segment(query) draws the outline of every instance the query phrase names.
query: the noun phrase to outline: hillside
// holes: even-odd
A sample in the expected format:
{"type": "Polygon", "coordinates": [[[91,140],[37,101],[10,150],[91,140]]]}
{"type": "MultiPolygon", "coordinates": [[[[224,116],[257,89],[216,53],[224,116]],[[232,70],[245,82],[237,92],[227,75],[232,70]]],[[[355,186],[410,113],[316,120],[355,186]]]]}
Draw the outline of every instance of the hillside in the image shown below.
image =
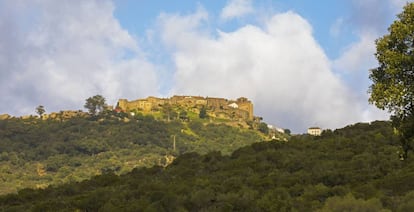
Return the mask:
{"type": "Polygon", "coordinates": [[[262,142],[243,147],[229,155],[224,155],[217,151],[213,151],[205,155],[194,153],[187,153],[180,156],[168,167],[137,168],[127,174],[119,176],[112,173],[107,173],[79,183],[72,183],[56,187],[49,187],[44,190],[36,190],[26,189],[19,191],[18,195],[8,195],[0,198],[0,206],[2,210],[22,211],[26,210],[43,211],[73,211],[78,209],[86,211],[111,211],[115,210],[130,211],[317,211],[413,211],[414,193],[414,159],[400,161],[397,153],[400,149],[389,122],[374,122],[370,124],[357,124],[330,132],[325,132],[321,137],[301,136],[292,137],[288,143],[274,142],[262,142]]]}
{"type": "Polygon", "coordinates": [[[122,114],[105,114],[98,117],[79,116],[62,118],[55,114],[53,115],[57,117],[44,120],[34,117],[24,119],[20,118],[9,118],[5,120],[0,120],[0,194],[10,193],[25,188],[44,188],[50,185],[81,181],[106,172],[113,172],[117,174],[124,174],[137,167],[167,166],[176,156],[189,152],[196,152],[200,154],[205,154],[211,151],[220,151],[224,154],[229,155],[236,149],[262,140],[263,136],[258,131],[229,126],[219,122],[210,122],[206,120],[194,119],[190,121],[174,120],[169,121],[157,120],[152,116],[139,114],[133,117],[122,114]]]}

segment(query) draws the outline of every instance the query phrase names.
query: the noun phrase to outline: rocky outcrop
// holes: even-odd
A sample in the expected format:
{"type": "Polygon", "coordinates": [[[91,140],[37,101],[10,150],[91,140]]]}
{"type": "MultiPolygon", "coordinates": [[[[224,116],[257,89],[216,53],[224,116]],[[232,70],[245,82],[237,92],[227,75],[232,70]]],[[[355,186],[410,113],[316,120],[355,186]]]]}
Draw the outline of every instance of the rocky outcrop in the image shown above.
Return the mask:
{"type": "Polygon", "coordinates": [[[11,118],[12,117],[8,114],[0,114],[0,120],[6,120],[11,118]]]}

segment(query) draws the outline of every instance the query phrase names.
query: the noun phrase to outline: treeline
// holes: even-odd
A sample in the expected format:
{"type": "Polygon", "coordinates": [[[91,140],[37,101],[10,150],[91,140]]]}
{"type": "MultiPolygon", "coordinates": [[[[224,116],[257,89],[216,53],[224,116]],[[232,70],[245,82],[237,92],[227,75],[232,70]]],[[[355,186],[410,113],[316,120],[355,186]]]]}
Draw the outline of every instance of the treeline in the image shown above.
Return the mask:
{"type": "Polygon", "coordinates": [[[236,128],[218,124],[204,124],[197,121],[185,122],[177,121],[167,122],[155,120],[152,116],[139,115],[128,119],[112,116],[108,116],[99,120],[88,118],[77,117],[62,121],[50,120],[42,120],[35,118],[25,120],[19,119],[0,120],[0,194],[10,193],[25,188],[43,188],[49,185],[80,181],[105,172],[113,172],[117,174],[127,173],[136,167],[166,166],[174,157],[187,152],[196,152],[203,154],[212,151],[221,151],[225,154],[229,154],[238,148],[261,140],[260,136],[256,131],[236,128]]]}
{"type": "Polygon", "coordinates": [[[401,150],[388,122],[374,122],[370,124],[358,124],[333,131],[325,131],[322,137],[301,136],[293,137],[288,143],[274,142],[263,142],[240,148],[230,155],[224,155],[217,151],[202,155],[195,153],[187,153],[180,156],[168,167],[138,168],[127,174],[119,176],[112,173],[107,173],[82,182],[49,187],[43,190],[24,189],[15,194],[0,197],[0,208],[4,210],[17,211],[31,210],[36,211],[72,211],[76,210],[91,211],[391,211],[414,211],[414,160],[410,159],[401,161],[397,152],[401,150]]]}

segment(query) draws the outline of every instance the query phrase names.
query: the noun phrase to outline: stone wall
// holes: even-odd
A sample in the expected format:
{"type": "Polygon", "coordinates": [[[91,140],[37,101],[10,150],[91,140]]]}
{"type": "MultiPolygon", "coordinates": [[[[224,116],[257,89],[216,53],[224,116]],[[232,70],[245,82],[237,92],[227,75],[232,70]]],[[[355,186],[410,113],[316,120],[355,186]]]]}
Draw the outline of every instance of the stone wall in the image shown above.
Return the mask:
{"type": "Polygon", "coordinates": [[[230,119],[238,119],[253,120],[254,115],[253,110],[253,105],[251,101],[244,97],[241,97],[236,100],[230,100],[223,98],[218,98],[195,96],[178,96],[176,95],[170,98],[166,98],[148,97],[148,98],[129,101],[125,99],[121,99],[118,101],[117,108],[118,108],[125,112],[129,112],[135,110],[144,112],[148,112],[157,110],[161,109],[164,105],[168,104],[174,107],[179,107],[183,109],[190,110],[193,108],[200,108],[204,107],[208,110],[209,114],[220,114],[220,117],[226,116],[230,119]],[[238,105],[236,108],[234,104],[238,105]]]}
{"type": "Polygon", "coordinates": [[[80,110],[76,111],[72,110],[65,110],[67,111],[53,112],[49,114],[43,114],[41,117],[42,120],[52,119],[53,120],[64,120],[73,118],[78,117],[87,117],[88,115],[89,114],[80,110]]]}

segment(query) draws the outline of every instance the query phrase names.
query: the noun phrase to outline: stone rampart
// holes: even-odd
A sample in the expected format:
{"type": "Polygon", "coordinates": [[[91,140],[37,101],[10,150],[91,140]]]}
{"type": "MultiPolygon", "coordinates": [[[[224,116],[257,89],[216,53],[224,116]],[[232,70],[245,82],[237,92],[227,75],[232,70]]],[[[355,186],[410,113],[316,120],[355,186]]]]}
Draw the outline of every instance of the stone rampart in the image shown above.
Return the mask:
{"type": "Polygon", "coordinates": [[[166,105],[177,107],[191,111],[198,111],[205,106],[209,114],[216,114],[215,117],[225,117],[231,119],[236,119],[253,120],[254,116],[253,109],[253,105],[251,101],[244,97],[241,97],[236,100],[230,100],[223,98],[204,97],[198,96],[178,96],[176,95],[170,98],[160,98],[151,96],[144,99],[140,99],[129,101],[125,99],[121,99],[118,101],[117,108],[125,112],[138,111],[147,112],[156,111],[162,109],[166,105]],[[199,110],[193,110],[197,108],[199,110]]]}

